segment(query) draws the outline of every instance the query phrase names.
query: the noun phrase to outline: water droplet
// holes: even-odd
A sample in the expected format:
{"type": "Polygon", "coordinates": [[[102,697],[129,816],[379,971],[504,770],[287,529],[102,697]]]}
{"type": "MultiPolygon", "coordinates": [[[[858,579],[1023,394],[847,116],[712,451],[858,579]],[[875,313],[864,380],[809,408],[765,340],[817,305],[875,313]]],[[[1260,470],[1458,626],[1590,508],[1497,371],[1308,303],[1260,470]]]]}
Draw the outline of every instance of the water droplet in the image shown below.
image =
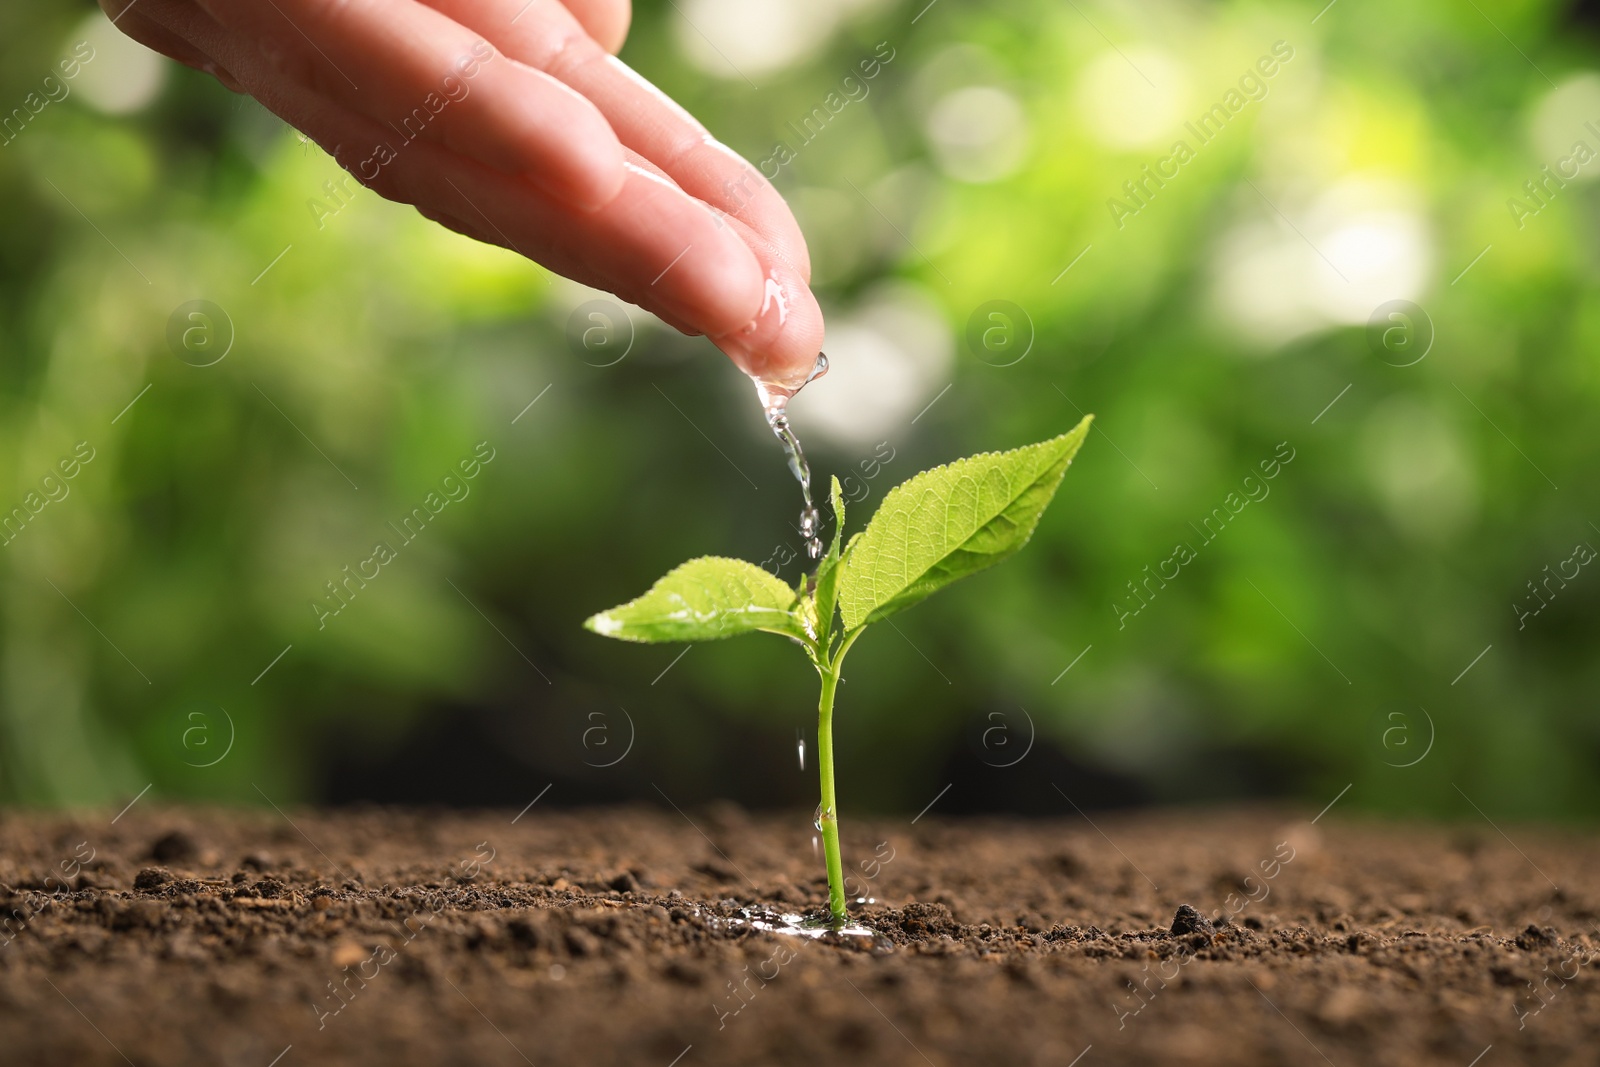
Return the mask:
{"type": "Polygon", "coordinates": [[[797,749],[799,765],[801,771],[805,771],[805,741],[798,728],[796,732],[797,742],[797,749]]]}
{"type": "Polygon", "coordinates": [[[814,817],[814,826],[817,831],[822,831],[823,807],[819,804],[815,810],[814,817]]]}

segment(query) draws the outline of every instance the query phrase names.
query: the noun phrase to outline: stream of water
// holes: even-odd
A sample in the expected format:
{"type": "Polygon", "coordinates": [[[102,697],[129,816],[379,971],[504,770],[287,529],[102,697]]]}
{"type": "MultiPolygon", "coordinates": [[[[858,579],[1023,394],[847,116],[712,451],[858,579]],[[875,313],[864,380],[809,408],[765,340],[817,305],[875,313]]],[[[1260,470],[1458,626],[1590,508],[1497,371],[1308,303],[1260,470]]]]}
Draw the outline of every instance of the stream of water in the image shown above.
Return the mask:
{"type": "Polygon", "coordinates": [[[784,447],[789,468],[801,487],[804,504],[800,517],[799,531],[805,540],[808,557],[813,562],[820,560],[822,545],[818,532],[820,517],[814,502],[811,486],[811,471],[800,442],[790,424],[786,411],[787,402],[805,386],[828,371],[827,355],[819,353],[815,366],[804,382],[792,389],[767,384],[758,379],[754,380],[768,423],[784,447]]]}

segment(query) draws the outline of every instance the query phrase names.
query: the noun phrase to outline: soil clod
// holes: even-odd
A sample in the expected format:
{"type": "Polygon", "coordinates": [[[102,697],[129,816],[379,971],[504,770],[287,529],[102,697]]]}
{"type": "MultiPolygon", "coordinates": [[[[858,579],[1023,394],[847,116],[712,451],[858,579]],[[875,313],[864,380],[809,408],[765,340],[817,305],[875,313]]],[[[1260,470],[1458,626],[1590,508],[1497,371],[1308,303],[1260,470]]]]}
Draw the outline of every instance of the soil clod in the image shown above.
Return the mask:
{"type": "Polygon", "coordinates": [[[151,844],[148,857],[163,865],[185,862],[194,859],[199,850],[195,840],[188,834],[181,830],[172,830],[157,839],[151,844]]]}
{"type": "Polygon", "coordinates": [[[151,892],[174,881],[175,877],[172,872],[163,867],[148,867],[140,870],[133,881],[133,889],[144,892],[151,892]]]}
{"type": "Polygon", "coordinates": [[[1549,947],[1557,942],[1557,937],[1554,930],[1548,928],[1542,929],[1530,923],[1522,933],[1517,936],[1515,942],[1518,947],[1527,950],[1549,947]]]}
{"type": "Polygon", "coordinates": [[[1174,936],[1184,936],[1198,933],[1212,936],[1216,932],[1214,925],[1192,906],[1185,904],[1178,907],[1169,932],[1174,936]]]}

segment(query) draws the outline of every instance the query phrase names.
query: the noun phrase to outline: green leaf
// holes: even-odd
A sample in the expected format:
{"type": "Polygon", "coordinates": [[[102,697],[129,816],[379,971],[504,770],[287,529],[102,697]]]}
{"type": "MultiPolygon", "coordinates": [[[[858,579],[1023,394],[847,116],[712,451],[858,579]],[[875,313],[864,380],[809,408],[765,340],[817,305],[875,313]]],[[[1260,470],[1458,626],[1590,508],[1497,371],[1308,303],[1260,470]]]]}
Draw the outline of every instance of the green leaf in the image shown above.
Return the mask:
{"type": "Polygon", "coordinates": [[[715,640],[760,630],[805,640],[808,636],[796,608],[796,594],[783,581],[747,561],[716,557],[703,557],[685,562],[659,580],[643,596],[585,620],[585,627],[601,635],[629,641],[658,643],[715,640]]]}
{"type": "Polygon", "coordinates": [[[840,571],[840,551],[845,523],[845,508],[839,479],[834,475],[831,483],[830,496],[835,522],[835,528],[828,552],[821,561],[817,572],[815,597],[820,633],[826,635],[831,628],[836,604],[840,571]]]}
{"type": "Polygon", "coordinates": [[[1047,441],[1006,452],[981,454],[918,474],[890,491],[859,539],[847,550],[839,585],[839,605],[846,630],[853,630],[911,606],[946,585],[999,562],[1021,549],[1031,536],[1041,514],[1054,495],[1067,468],[1086,437],[1093,416],[1086,416],[1072,431],[1047,441]]]}

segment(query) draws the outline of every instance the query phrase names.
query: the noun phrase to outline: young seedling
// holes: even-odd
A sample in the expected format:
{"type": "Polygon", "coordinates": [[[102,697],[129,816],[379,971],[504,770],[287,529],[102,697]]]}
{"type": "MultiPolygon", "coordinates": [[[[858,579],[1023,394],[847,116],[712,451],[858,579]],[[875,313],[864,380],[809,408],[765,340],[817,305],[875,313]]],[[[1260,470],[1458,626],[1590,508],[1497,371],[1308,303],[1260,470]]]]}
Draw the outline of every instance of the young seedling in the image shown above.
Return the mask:
{"type": "Polygon", "coordinates": [[[868,625],[908,608],[948,584],[1006,559],[1025,546],[1087,434],[1093,416],[1086,416],[1072,431],[1047,441],[1006,452],[980,454],[917,474],[888,493],[871,521],[841,548],[846,514],[839,481],[833,477],[830,496],[836,524],[831,544],[814,575],[803,575],[796,590],[749,561],[704,556],[678,566],[637,599],[589,618],[584,625],[598,634],[623,640],[656,643],[716,640],[760,630],[788,637],[803,649],[821,678],[817,743],[821,793],[819,823],[824,840],[831,921],[841,923],[847,914],[839,840],[832,737],[833,710],[844,657],[868,625]]]}

